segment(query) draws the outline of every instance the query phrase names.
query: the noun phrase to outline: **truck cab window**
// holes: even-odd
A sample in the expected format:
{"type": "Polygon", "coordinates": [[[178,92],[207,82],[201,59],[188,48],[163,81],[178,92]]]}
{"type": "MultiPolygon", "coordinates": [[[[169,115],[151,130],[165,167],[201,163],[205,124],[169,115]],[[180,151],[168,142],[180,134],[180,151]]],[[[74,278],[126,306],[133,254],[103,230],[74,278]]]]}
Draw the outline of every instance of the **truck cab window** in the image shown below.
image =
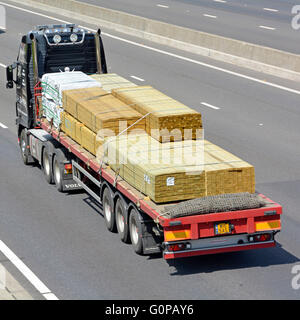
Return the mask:
{"type": "Polygon", "coordinates": [[[27,47],[25,43],[22,42],[20,45],[18,57],[18,62],[22,63],[26,63],[26,51],[27,47]]]}

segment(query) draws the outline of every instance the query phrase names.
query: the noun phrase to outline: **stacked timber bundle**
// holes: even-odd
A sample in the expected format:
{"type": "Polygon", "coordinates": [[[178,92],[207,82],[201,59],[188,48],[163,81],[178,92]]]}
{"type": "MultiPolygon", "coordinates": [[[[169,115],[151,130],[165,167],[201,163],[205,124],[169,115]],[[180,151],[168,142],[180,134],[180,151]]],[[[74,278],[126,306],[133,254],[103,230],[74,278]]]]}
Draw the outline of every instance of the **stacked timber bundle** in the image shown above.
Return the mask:
{"type": "Polygon", "coordinates": [[[79,72],[70,72],[52,73],[48,73],[43,75],[41,83],[42,87],[42,107],[44,114],[48,121],[52,121],[55,127],[59,127],[60,123],[62,108],[62,95],[64,90],[73,89],[78,89],[92,87],[99,87],[102,85],[95,80],[91,78],[82,72],[78,71],[79,72]]]}
{"type": "Polygon", "coordinates": [[[202,170],[204,165],[190,164],[191,155],[195,155],[199,147],[201,141],[192,141],[192,144],[183,142],[179,145],[167,144],[162,144],[146,134],[129,134],[131,135],[108,138],[107,142],[98,153],[98,157],[102,159],[127,182],[159,204],[160,203],[190,199],[206,196],[205,183],[205,172],[202,170]]]}
{"type": "Polygon", "coordinates": [[[77,119],[85,125],[91,130],[100,136],[109,135],[118,135],[122,131],[132,126],[127,132],[137,129],[141,129],[145,130],[145,120],[140,113],[136,111],[121,101],[117,99],[110,94],[108,94],[97,98],[79,102],[77,106],[77,119]],[[103,130],[103,133],[98,131],[103,130]]]}
{"type": "Polygon", "coordinates": [[[76,120],[76,119],[66,112],[63,112],[61,118],[61,130],[65,133],[84,148],[91,153],[91,154],[96,155],[97,148],[102,145],[102,141],[99,141],[96,134],[85,126],[80,122],[76,120]]]}
{"type": "Polygon", "coordinates": [[[187,138],[187,133],[186,129],[190,130],[188,139],[197,139],[197,130],[202,129],[202,123],[201,114],[181,103],[171,98],[150,86],[137,86],[139,87],[127,88],[113,89],[112,94],[117,98],[129,105],[141,114],[146,115],[146,129],[147,133],[160,142],[175,141],[183,140],[187,138]]]}
{"type": "Polygon", "coordinates": [[[43,85],[43,108],[45,115],[54,120],[58,127],[75,141],[92,154],[97,156],[98,160],[106,163],[128,183],[157,203],[165,203],[200,198],[208,196],[246,192],[255,193],[255,175],[253,166],[221,148],[207,141],[202,140],[201,131],[202,125],[201,114],[149,86],[136,86],[116,75],[94,75],[87,80],[78,73],[72,74],[73,80],[71,84],[69,76],[63,73],[45,77],[43,85]],[[53,117],[53,108],[47,108],[45,101],[53,103],[59,112],[53,117]],[[100,89],[100,81],[105,85],[100,89]],[[186,137],[186,129],[190,131],[186,137]],[[140,130],[138,134],[135,130],[140,130]]]}
{"type": "Polygon", "coordinates": [[[136,87],[137,85],[126,79],[114,73],[110,74],[96,74],[89,76],[93,79],[100,82],[103,89],[109,93],[111,93],[112,89],[124,88],[131,87],[136,87]]]}
{"type": "Polygon", "coordinates": [[[64,110],[74,117],[78,119],[77,105],[81,102],[97,98],[98,97],[104,96],[108,94],[108,93],[101,88],[97,87],[92,87],[90,88],[85,88],[69,90],[65,90],[63,93],[62,98],[63,106],[64,110]]]}
{"type": "Polygon", "coordinates": [[[127,133],[139,129],[145,131],[145,120],[141,114],[113,96],[105,91],[101,88],[81,88],[83,89],[67,90],[63,91],[63,107],[65,111],[62,115],[62,123],[61,130],[68,135],[95,156],[97,148],[103,143],[105,136],[114,136],[119,134],[123,131],[127,133]]]}
{"type": "Polygon", "coordinates": [[[141,135],[129,134],[131,135],[111,138],[108,138],[106,142],[98,151],[97,155],[99,159],[104,159],[104,161],[126,181],[141,192],[148,196],[157,203],[161,203],[192,199],[208,196],[224,194],[246,192],[255,193],[255,182],[254,167],[228,152],[217,146],[207,141],[200,140],[164,143],[160,143],[148,135],[141,135]]]}
{"type": "Polygon", "coordinates": [[[206,184],[207,196],[230,193],[239,193],[244,192],[255,193],[255,172],[253,166],[225,150],[205,140],[204,147],[204,156],[205,164],[204,168],[206,175],[206,184]]]}

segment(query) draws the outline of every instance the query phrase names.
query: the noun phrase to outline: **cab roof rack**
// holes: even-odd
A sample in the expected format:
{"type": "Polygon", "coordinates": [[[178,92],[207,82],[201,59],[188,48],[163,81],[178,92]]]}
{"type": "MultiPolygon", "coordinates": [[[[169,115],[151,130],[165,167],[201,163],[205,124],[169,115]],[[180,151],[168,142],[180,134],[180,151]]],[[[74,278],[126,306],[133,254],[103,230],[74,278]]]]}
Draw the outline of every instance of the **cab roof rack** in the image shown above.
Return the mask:
{"type": "Polygon", "coordinates": [[[51,29],[57,29],[74,28],[78,26],[75,24],[54,24],[50,25],[39,25],[34,28],[39,31],[43,31],[51,29]]]}

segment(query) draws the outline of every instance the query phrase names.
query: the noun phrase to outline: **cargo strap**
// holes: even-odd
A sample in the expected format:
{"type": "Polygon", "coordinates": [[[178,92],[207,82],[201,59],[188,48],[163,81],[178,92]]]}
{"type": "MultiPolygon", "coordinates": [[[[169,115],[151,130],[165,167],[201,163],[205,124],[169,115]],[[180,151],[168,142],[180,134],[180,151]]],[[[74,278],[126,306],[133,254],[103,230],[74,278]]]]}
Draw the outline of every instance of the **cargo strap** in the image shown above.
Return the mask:
{"type": "Polygon", "coordinates": [[[60,143],[60,135],[62,131],[61,130],[61,124],[59,124],[58,129],[58,134],[57,138],[60,143]]]}
{"type": "Polygon", "coordinates": [[[52,132],[53,124],[54,119],[52,118],[51,117],[50,126],[50,127],[48,131],[50,134],[52,132]]]}
{"type": "MultiPolygon", "coordinates": [[[[146,117],[152,113],[151,112],[147,113],[147,114],[143,116],[135,122],[130,126],[125,129],[116,136],[117,137],[124,133],[132,127],[137,123],[139,122],[146,117]]],[[[118,176],[119,178],[120,166],[116,171],[116,175],[113,186],[116,187],[118,176]]],[[[103,147],[104,149],[104,153],[103,158],[105,155],[105,154],[108,150],[108,148],[105,148],[106,146],[110,141],[108,139],[108,141],[104,143],[103,147]]],[[[102,157],[102,161],[103,163],[103,159],[102,157]]]]}
{"type": "Polygon", "coordinates": [[[125,129],[116,136],[117,137],[124,133],[139,122],[145,118],[153,112],[148,112],[147,114],[143,116],[139,119],[136,121],[131,125],[125,129]]]}
{"type": "Polygon", "coordinates": [[[103,159],[101,159],[100,166],[98,172],[99,176],[102,177],[102,171],[103,163],[103,159]]]}
{"type": "Polygon", "coordinates": [[[116,187],[118,176],[119,178],[120,166],[116,171],[116,176],[114,181],[113,186],[116,187]]]}
{"type": "MultiPolygon", "coordinates": [[[[153,112],[150,112],[146,114],[136,121],[131,125],[125,129],[116,136],[113,138],[117,138],[117,137],[124,133],[136,124],[145,118],[153,112]]],[[[107,150],[106,146],[110,141],[110,139],[108,139],[103,145],[104,152],[103,157],[105,156],[108,149],[107,150]]]]}

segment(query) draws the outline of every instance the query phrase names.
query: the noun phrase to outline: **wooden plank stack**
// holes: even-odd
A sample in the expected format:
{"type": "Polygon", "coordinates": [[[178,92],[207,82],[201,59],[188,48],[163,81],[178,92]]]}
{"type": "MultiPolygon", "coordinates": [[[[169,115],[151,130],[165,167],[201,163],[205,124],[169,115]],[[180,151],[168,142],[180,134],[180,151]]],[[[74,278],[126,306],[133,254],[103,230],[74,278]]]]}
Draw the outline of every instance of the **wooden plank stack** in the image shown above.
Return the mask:
{"type": "Polygon", "coordinates": [[[124,131],[128,133],[134,130],[141,130],[145,131],[145,120],[141,114],[102,89],[97,88],[89,88],[63,91],[63,103],[64,111],[62,115],[62,122],[61,129],[88,151],[95,155],[98,146],[102,144],[105,136],[110,136],[117,135],[124,131]]]}
{"type": "MultiPolygon", "coordinates": [[[[162,144],[146,134],[142,135],[129,134],[128,136],[123,136],[108,138],[104,148],[105,152],[102,148],[102,154],[98,153],[98,156],[110,165],[113,170],[119,173],[122,178],[137,189],[148,196],[154,201],[159,203],[189,199],[205,196],[206,192],[205,187],[205,173],[202,169],[202,166],[190,165],[188,159],[184,159],[179,163],[177,158],[178,154],[183,152],[184,145],[180,148],[171,144],[162,144]]],[[[186,146],[190,153],[196,147],[186,146]]]]}
{"type": "Polygon", "coordinates": [[[109,93],[111,93],[112,89],[122,88],[131,87],[136,87],[137,85],[126,79],[114,73],[110,74],[96,74],[89,76],[93,79],[99,82],[100,82],[102,89],[108,92],[109,93]]]}
{"type": "Polygon", "coordinates": [[[132,135],[109,138],[106,142],[99,150],[97,157],[103,160],[126,181],[141,192],[145,194],[157,203],[161,203],[191,199],[211,195],[230,193],[248,192],[255,193],[255,180],[254,167],[223,149],[207,141],[200,140],[164,143],[160,143],[148,135],[132,135]]]}
{"type": "Polygon", "coordinates": [[[61,117],[61,130],[88,151],[94,155],[96,155],[98,147],[103,144],[103,139],[99,139],[96,134],[88,128],[83,124],[66,112],[62,112],[61,117]]]}
{"type": "Polygon", "coordinates": [[[81,101],[77,104],[77,119],[84,124],[91,130],[96,133],[100,130],[111,130],[111,134],[118,135],[122,131],[127,128],[135,124],[132,128],[128,129],[128,132],[135,129],[141,129],[145,130],[145,119],[141,119],[142,115],[121,101],[109,94],[104,96],[103,96],[92,99],[81,101]]]}
{"type": "Polygon", "coordinates": [[[171,98],[150,86],[138,86],[140,87],[113,89],[112,93],[114,96],[130,106],[143,115],[147,115],[146,120],[146,129],[147,133],[160,142],[177,141],[184,139],[185,135],[185,129],[191,130],[189,138],[194,139],[199,138],[196,131],[202,128],[202,123],[201,114],[181,103],[171,98]]]}
{"type": "Polygon", "coordinates": [[[67,90],[63,91],[62,95],[62,99],[64,111],[68,112],[71,115],[76,118],[78,118],[77,107],[79,102],[87,101],[91,99],[107,95],[107,94],[108,93],[101,88],[97,87],[93,87],[91,88],[85,88],[81,89],[67,90]]]}
{"type": "Polygon", "coordinates": [[[255,192],[255,178],[254,167],[225,150],[196,135],[197,130],[202,128],[201,114],[149,86],[130,86],[120,87],[124,81],[119,79],[116,75],[96,75],[99,81],[107,84],[106,91],[102,88],[89,88],[63,91],[63,105],[64,111],[61,116],[61,130],[91,153],[96,156],[99,161],[104,161],[128,183],[157,203],[165,203],[227,193],[255,192]],[[189,141],[182,140],[185,129],[192,129],[189,141]],[[179,135],[170,138],[169,132],[175,129],[179,129],[179,135]],[[167,129],[169,133],[154,132],[167,129]],[[139,134],[133,130],[140,130],[139,134]]]}
{"type": "Polygon", "coordinates": [[[255,193],[255,172],[253,166],[225,150],[205,140],[204,149],[204,154],[205,164],[204,169],[206,173],[206,192],[208,196],[229,193],[235,193],[244,192],[255,193]]]}

